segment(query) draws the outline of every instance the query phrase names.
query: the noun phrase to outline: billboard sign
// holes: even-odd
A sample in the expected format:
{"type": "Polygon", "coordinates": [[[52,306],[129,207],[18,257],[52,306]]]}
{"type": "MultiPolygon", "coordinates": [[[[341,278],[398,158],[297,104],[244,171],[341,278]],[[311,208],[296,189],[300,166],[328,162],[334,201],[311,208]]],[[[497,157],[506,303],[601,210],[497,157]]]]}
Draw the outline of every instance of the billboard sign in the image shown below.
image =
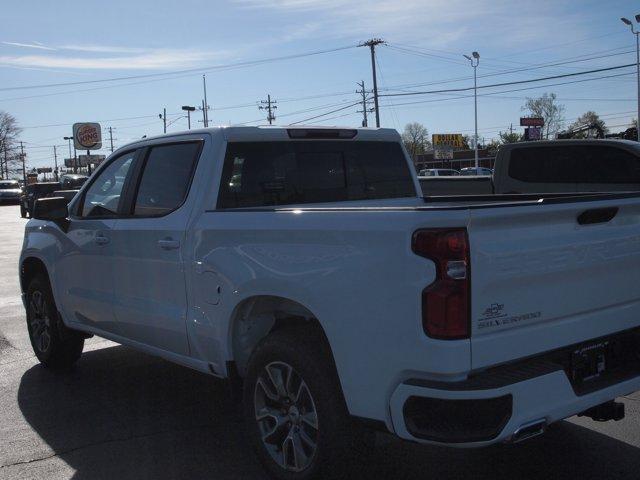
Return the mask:
{"type": "Polygon", "coordinates": [[[74,145],[77,150],[93,150],[102,148],[101,128],[99,123],[75,123],[73,126],[74,145]]]}
{"type": "Polygon", "coordinates": [[[528,140],[541,140],[542,138],[542,131],[540,127],[529,127],[525,129],[525,139],[528,140]]]}
{"type": "Polygon", "coordinates": [[[452,147],[448,146],[437,146],[434,150],[434,159],[439,160],[452,160],[454,157],[454,152],[452,147]]]}
{"type": "Polygon", "coordinates": [[[42,168],[37,168],[37,173],[39,174],[46,173],[50,173],[52,172],[52,168],[50,167],[40,167],[42,168]]]}
{"type": "Polygon", "coordinates": [[[529,127],[540,127],[544,126],[544,118],[536,117],[521,117],[520,120],[520,126],[529,127]]]}
{"type": "Polygon", "coordinates": [[[459,133],[453,134],[432,134],[432,143],[434,147],[442,146],[446,146],[459,149],[465,148],[465,144],[464,142],[463,135],[459,133]]]}

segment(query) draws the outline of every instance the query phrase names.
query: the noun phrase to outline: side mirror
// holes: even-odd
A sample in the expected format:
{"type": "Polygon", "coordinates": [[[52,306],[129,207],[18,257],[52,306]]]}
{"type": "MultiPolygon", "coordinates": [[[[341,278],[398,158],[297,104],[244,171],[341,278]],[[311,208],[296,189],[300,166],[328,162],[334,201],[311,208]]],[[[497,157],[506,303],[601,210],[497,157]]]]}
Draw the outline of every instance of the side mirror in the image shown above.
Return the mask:
{"type": "Polygon", "coordinates": [[[62,230],[66,232],[69,224],[68,215],[68,200],[63,197],[44,197],[36,200],[34,205],[32,218],[40,220],[52,221],[58,225],[62,230]]]}

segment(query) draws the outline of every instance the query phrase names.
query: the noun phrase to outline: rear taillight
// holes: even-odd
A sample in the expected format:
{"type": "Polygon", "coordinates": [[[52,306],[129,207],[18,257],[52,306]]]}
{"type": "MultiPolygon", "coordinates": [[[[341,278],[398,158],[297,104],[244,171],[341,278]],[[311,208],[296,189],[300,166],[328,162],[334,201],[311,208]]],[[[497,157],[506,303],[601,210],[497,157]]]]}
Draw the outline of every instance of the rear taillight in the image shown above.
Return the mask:
{"type": "Polygon", "coordinates": [[[412,248],[413,252],[434,262],[436,266],[436,280],[425,288],[422,293],[422,318],[424,330],[429,337],[440,339],[457,339],[470,338],[470,281],[469,248],[467,232],[465,228],[452,228],[450,229],[429,229],[419,230],[414,233],[412,241],[412,248]]]}

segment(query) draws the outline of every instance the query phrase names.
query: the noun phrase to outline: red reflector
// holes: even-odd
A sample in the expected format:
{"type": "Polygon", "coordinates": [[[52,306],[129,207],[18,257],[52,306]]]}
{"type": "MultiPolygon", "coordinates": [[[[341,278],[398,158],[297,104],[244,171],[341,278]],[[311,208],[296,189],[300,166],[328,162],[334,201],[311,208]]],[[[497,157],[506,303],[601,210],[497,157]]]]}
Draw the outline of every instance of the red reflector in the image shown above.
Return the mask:
{"type": "Polygon", "coordinates": [[[422,293],[422,313],[423,327],[427,335],[433,338],[444,339],[455,339],[470,338],[470,286],[469,263],[469,248],[466,229],[462,228],[455,229],[431,229],[419,230],[414,233],[412,248],[414,253],[432,260],[436,266],[436,280],[424,289],[422,293]],[[455,268],[448,268],[450,261],[455,268]],[[455,271],[455,278],[448,276],[455,271]]]}

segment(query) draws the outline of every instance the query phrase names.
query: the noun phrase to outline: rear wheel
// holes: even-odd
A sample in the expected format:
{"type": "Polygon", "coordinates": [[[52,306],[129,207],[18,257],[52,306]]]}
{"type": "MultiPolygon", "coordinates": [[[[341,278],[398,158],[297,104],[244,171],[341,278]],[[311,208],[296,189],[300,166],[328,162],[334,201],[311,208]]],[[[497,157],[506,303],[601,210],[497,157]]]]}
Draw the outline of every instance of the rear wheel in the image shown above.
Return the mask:
{"type": "Polygon", "coordinates": [[[250,360],[243,390],[243,410],[249,439],[261,462],[269,474],[274,478],[285,480],[303,480],[344,474],[344,469],[356,456],[351,455],[356,439],[361,433],[349,416],[328,349],[308,330],[298,328],[273,332],[256,349],[250,360]]]}
{"type": "Polygon", "coordinates": [[[83,351],[84,337],[79,332],[69,329],[64,325],[56,308],[47,276],[40,274],[34,277],[29,284],[27,291],[27,326],[32,347],[37,358],[45,367],[68,367],[77,361],[83,351]]]}

